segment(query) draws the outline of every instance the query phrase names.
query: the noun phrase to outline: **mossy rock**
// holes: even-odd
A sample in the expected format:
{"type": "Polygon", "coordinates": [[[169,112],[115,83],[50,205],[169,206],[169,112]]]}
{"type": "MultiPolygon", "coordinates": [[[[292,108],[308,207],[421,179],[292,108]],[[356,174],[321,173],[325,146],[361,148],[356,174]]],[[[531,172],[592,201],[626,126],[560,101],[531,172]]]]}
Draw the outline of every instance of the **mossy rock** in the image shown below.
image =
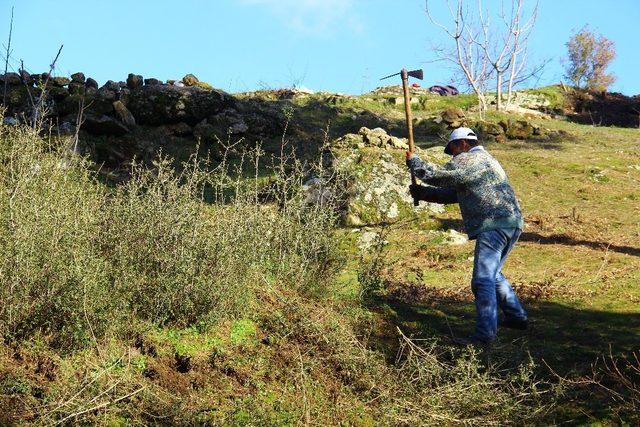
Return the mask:
{"type": "Polygon", "coordinates": [[[497,123],[480,120],[476,122],[471,124],[471,126],[478,134],[482,140],[489,141],[494,142],[492,141],[503,142],[505,139],[504,130],[502,126],[497,123]]]}
{"type": "Polygon", "coordinates": [[[465,123],[466,117],[465,113],[461,108],[457,107],[449,107],[443,110],[441,114],[442,122],[446,123],[450,127],[455,128],[461,126],[465,123]]]}
{"type": "Polygon", "coordinates": [[[503,129],[507,138],[512,139],[528,139],[532,137],[534,132],[534,126],[525,120],[510,120],[504,120],[499,122],[499,124],[503,129]]]}
{"type": "Polygon", "coordinates": [[[426,135],[431,136],[438,136],[445,135],[449,133],[449,129],[446,123],[440,121],[439,123],[432,119],[426,119],[417,121],[414,125],[414,131],[417,133],[426,135]]]}

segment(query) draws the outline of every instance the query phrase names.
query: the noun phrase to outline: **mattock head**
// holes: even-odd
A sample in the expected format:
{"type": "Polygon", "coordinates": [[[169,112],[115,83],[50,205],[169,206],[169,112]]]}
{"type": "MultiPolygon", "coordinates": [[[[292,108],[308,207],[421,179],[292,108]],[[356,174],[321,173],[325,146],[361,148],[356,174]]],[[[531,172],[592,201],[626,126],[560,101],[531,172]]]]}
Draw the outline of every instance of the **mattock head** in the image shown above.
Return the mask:
{"type": "MultiPolygon", "coordinates": [[[[415,79],[423,80],[424,76],[423,70],[422,69],[418,69],[418,70],[409,71],[407,72],[407,76],[417,78],[415,79]]],[[[391,75],[386,76],[380,79],[381,80],[382,80],[399,75],[400,75],[405,71],[404,68],[401,72],[395,73],[391,75]]]]}

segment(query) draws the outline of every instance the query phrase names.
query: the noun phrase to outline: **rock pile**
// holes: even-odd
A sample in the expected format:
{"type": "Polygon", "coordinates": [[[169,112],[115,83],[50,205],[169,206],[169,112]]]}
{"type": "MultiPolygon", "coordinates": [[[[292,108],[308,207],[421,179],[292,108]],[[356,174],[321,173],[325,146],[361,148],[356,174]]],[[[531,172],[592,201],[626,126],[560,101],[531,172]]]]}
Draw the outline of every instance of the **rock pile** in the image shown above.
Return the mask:
{"type": "Polygon", "coordinates": [[[357,134],[347,134],[336,140],[333,144],[339,147],[357,148],[372,147],[377,147],[387,149],[399,149],[406,150],[409,148],[407,139],[388,135],[384,129],[380,128],[370,129],[366,127],[362,127],[357,134]]]}
{"type": "Polygon", "coordinates": [[[508,139],[518,139],[522,140],[533,139],[550,138],[554,136],[554,132],[543,128],[524,119],[510,119],[493,122],[469,118],[461,108],[450,107],[444,110],[436,117],[432,119],[422,120],[417,120],[413,127],[419,132],[429,135],[447,137],[452,130],[461,126],[466,126],[474,129],[482,141],[497,142],[504,142],[508,139]]]}

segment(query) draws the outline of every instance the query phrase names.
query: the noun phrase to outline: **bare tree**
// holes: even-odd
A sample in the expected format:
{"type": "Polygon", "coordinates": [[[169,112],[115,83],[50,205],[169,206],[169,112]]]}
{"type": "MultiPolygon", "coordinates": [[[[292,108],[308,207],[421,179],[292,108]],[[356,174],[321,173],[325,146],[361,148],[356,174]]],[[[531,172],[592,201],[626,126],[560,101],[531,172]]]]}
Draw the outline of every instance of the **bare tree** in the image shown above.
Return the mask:
{"type": "Polygon", "coordinates": [[[524,0],[511,0],[510,8],[506,9],[503,1],[499,15],[501,22],[495,26],[491,25],[490,12],[483,10],[482,0],[478,0],[478,9],[479,19],[482,29],[483,39],[474,41],[481,45],[491,66],[496,89],[496,110],[502,110],[503,86],[506,86],[508,91],[507,104],[511,103],[514,84],[526,80],[537,73],[538,69],[529,70],[525,68],[527,61],[527,48],[528,40],[537,18],[538,6],[537,1],[531,15],[527,19],[523,12],[524,0]]]}
{"type": "Polygon", "coordinates": [[[427,16],[432,23],[438,27],[454,41],[454,49],[435,47],[435,51],[439,59],[452,63],[462,74],[467,85],[477,94],[480,110],[486,110],[486,84],[489,78],[489,65],[486,57],[481,47],[475,41],[478,35],[477,25],[473,25],[469,20],[468,10],[464,7],[463,0],[458,0],[454,9],[447,0],[447,4],[453,23],[451,28],[438,22],[431,14],[428,0],[425,0],[427,16]]]}
{"type": "Polygon", "coordinates": [[[486,107],[486,90],[481,95],[477,89],[484,89],[491,80],[495,82],[496,96],[496,109],[502,110],[503,90],[506,86],[508,92],[507,104],[511,103],[514,86],[525,81],[538,74],[546,63],[527,69],[528,58],[527,53],[528,41],[537,18],[538,8],[537,1],[531,13],[526,16],[523,0],[510,0],[510,6],[505,8],[505,1],[502,2],[500,12],[494,15],[499,18],[497,25],[492,22],[492,14],[484,8],[482,0],[477,0],[477,10],[470,14],[468,3],[463,0],[457,0],[455,15],[448,0],[447,2],[453,19],[455,30],[451,30],[434,20],[429,10],[428,0],[426,0],[428,17],[433,24],[443,29],[448,36],[454,39],[455,49],[435,51],[441,59],[451,59],[450,51],[467,53],[474,52],[473,57],[462,55],[453,56],[454,61],[462,70],[469,84],[479,96],[481,108],[486,107]],[[474,64],[483,64],[481,73],[469,73],[468,69],[474,69],[474,64]],[[476,15],[476,19],[468,17],[476,15]]]}

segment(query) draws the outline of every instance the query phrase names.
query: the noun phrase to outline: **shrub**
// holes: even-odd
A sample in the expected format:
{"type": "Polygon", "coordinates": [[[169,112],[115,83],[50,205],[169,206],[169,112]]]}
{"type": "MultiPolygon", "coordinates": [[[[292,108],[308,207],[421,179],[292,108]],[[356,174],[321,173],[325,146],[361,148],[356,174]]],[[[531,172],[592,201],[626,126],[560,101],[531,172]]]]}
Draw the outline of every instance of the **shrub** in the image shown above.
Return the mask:
{"type": "Polygon", "coordinates": [[[109,190],[99,182],[88,161],[73,156],[60,144],[44,140],[31,130],[3,126],[0,130],[0,166],[3,170],[0,185],[0,300],[0,333],[10,339],[20,339],[36,334],[46,335],[53,345],[80,347],[111,332],[120,334],[133,320],[149,321],[157,325],[173,324],[179,327],[237,317],[250,311],[265,277],[301,291],[318,292],[331,276],[331,264],[337,258],[331,231],[335,217],[330,206],[307,206],[300,190],[301,175],[280,168],[276,179],[288,183],[287,190],[276,195],[281,205],[258,203],[257,186],[240,178],[233,180],[225,163],[213,170],[207,162],[193,159],[178,172],[172,168],[170,159],[158,159],[151,168],[134,164],[128,182],[109,190]],[[209,204],[204,201],[205,189],[214,189],[227,197],[217,197],[209,204]]]}

